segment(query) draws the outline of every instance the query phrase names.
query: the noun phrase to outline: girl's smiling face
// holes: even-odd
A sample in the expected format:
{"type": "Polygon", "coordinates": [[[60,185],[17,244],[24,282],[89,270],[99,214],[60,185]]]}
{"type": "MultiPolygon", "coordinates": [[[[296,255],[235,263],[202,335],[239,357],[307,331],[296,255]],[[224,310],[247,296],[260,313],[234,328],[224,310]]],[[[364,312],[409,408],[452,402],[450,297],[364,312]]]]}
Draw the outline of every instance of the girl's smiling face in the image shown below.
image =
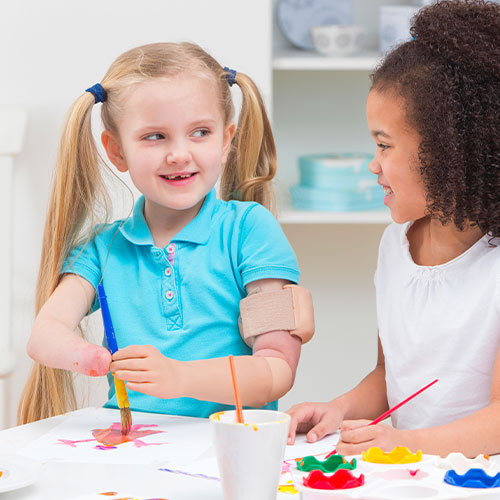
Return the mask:
{"type": "Polygon", "coordinates": [[[159,78],[137,84],[123,96],[123,105],[117,125],[118,134],[107,131],[103,133],[103,143],[110,159],[120,171],[128,171],[134,184],[146,199],[145,213],[154,213],[160,216],[182,211],[191,211],[196,214],[203,199],[215,184],[227,159],[234,130],[234,124],[225,125],[222,108],[215,84],[210,79],[184,73],[170,78],[159,78]]]}
{"type": "Polygon", "coordinates": [[[386,193],[384,202],[390,209],[392,218],[396,223],[401,223],[422,218],[426,215],[426,196],[423,181],[418,166],[418,150],[420,142],[420,135],[407,123],[404,99],[389,91],[383,92],[371,89],[368,96],[366,110],[369,130],[377,145],[377,151],[369,166],[371,172],[378,176],[378,182],[386,193]]]}

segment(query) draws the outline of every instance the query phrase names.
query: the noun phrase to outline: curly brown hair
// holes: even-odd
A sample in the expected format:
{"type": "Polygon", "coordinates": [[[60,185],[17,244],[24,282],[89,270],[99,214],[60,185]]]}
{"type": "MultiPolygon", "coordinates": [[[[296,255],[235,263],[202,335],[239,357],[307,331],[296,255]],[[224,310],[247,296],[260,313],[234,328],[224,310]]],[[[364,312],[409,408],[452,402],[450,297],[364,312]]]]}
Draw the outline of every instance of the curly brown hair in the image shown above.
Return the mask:
{"type": "Polygon", "coordinates": [[[414,39],[399,46],[388,54],[372,75],[372,87],[382,92],[391,90],[403,98],[406,103],[407,122],[418,131],[422,139],[419,148],[419,166],[427,195],[427,209],[430,216],[439,219],[444,225],[452,222],[462,231],[468,223],[477,224],[483,232],[493,238],[500,237],[500,44],[500,4],[478,0],[444,0],[419,11],[412,21],[411,34],[414,39]]]}

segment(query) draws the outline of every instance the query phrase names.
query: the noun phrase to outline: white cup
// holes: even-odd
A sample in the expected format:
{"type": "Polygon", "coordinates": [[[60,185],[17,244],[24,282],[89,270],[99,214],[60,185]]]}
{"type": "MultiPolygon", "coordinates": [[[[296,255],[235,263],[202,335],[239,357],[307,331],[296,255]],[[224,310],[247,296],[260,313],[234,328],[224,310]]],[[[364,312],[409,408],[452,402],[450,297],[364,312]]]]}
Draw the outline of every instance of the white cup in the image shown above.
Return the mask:
{"type": "Polygon", "coordinates": [[[290,423],[290,416],[283,412],[268,410],[243,410],[244,424],[236,422],[236,410],[211,414],[210,420],[213,431],[214,442],[225,500],[276,500],[277,493],[290,423]]]}

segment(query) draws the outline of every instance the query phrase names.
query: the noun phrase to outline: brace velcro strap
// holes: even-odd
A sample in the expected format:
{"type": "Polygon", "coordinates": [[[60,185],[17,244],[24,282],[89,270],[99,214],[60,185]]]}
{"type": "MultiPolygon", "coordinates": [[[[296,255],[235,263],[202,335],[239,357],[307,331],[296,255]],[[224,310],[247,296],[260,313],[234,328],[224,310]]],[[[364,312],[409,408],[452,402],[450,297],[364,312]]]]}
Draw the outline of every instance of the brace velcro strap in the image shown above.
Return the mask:
{"type": "Polygon", "coordinates": [[[310,340],[314,332],[314,315],[311,294],[307,289],[296,285],[286,285],[282,290],[253,293],[240,301],[240,333],[243,339],[248,345],[252,346],[255,337],[264,333],[279,330],[288,330],[291,334],[299,336],[304,343],[310,340]]]}

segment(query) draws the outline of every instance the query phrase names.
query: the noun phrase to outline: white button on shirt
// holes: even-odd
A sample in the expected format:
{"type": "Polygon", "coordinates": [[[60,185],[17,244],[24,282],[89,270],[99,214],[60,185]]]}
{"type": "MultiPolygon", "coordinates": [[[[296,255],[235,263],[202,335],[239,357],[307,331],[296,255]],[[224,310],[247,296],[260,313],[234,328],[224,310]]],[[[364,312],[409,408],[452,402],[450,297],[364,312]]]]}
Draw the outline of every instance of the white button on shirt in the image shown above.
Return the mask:
{"type": "Polygon", "coordinates": [[[165,274],[166,276],[170,276],[172,271],[171,272],[171,267],[170,269],[169,267],[165,269],[165,274]]]}

